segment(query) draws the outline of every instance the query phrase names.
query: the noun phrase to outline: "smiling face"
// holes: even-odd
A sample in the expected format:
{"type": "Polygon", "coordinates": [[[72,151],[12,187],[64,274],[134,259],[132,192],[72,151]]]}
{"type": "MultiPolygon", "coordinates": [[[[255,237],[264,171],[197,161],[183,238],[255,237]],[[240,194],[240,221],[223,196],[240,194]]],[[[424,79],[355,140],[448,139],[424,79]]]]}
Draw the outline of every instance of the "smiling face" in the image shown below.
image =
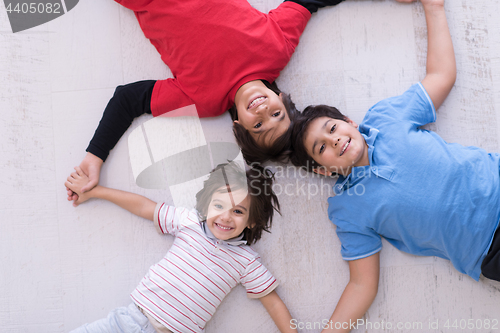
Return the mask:
{"type": "Polygon", "coordinates": [[[221,240],[227,240],[238,236],[243,232],[246,227],[249,227],[248,223],[250,204],[250,198],[245,189],[240,189],[229,193],[225,187],[221,187],[216,191],[214,193],[208,207],[207,218],[207,226],[214,236],[221,240]]]}
{"type": "Polygon", "coordinates": [[[273,91],[265,86],[261,80],[247,82],[238,89],[235,98],[235,105],[237,110],[238,120],[234,121],[244,127],[250,134],[259,146],[270,146],[274,140],[286,132],[290,124],[290,120],[287,112],[282,100],[282,95],[278,95],[273,91]]]}
{"type": "Polygon", "coordinates": [[[307,153],[318,163],[325,167],[316,169],[315,172],[326,175],[331,175],[328,173],[337,173],[346,176],[350,173],[353,166],[358,166],[369,165],[368,152],[368,147],[362,135],[357,129],[358,125],[350,119],[345,121],[328,117],[321,117],[314,120],[309,124],[304,139],[304,143],[307,153]]]}

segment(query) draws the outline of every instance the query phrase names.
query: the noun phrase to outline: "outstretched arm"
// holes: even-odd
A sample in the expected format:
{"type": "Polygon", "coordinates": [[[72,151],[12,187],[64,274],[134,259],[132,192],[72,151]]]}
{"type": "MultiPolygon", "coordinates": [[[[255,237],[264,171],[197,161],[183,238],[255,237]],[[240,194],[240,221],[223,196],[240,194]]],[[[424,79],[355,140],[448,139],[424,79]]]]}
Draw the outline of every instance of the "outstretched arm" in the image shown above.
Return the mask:
{"type": "Polygon", "coordinates": [[[65,186],[74,192],[79,196],[77,203],[81,203],[86,201],[91,198],[96,198],[109,201],[138,216],[149,220],[154,221],[154,214],[156,203],[147,198],[137,194],[132,193],[100,186],[97,186],[88,192],[82,193],[82,189],[88,182],[88,178],[79,167],[75,167],[76,171],[71,174],[66,181],[65,186]]]}
{"type": "Polygon", "coordinates": [[[454,51],[446,17],[444,7],[444,0],[421,0],[424,8],[427,25],[428,39],[426,77],[422,80],[422,84],[426,90],[434,104],[435,110],[440,107],[450,92],[456,80],[456,64],[454,51]]]}
{"type": "Polygon", "coordinates": [[[294,2],[306,8],[311,14],[315,12],[320,8],[322,8],[328,6],[334,6],[344,1],[345,0],[284,0],[294,2]]]}
{"type": "Polygon", "coordinates": [[[103,161],[105,161],[110,152],[131,124],[134,119],[146,113],[152,114],[150,105],[153,88],[156,81],[152,80],[146,81],[141,81],[117,87],[113,96],[106,107],[100,122],[88,147],[87,151],[98,157],[103,161]]]}
{"type": "Polygon", "coordinates": [[[349,323],[354,323],[364,315],[374,300],[378,290],[379,274],[380,267],[379,260],[379,252],[368,257],[356,260],[349,261],[350,280],[345,289],[330,320],[328,327],[323,330],[322,333],[331,332],[349,332],[352,327],[349,323]]]}
{"type": "Polygon", "coordinates": [[[265,296],[260,298],[260,300],[273,320],[280,331],[281,332],[297,332],[296,329],[291,329],[291,322],[292,318],[286,306],[274,289],[272,292],[265,296]]]}
{"type": "MultiPolygon", "coordinates": [[[[85,174],[89,177],[89,183],[83,187],[82,192],[86,192],[96,186],[99,180],[101,167],[108,155],[136,117],[146,113],[151,113],[151,109],[150,105],[153,88],[156,81],[152,80],[141,81],[117,87],[113,96],[110,100],[104,111],[102,118],[87,149],[87,154],[79,166],[85,174]]],[[[73,200],[75,206],[78,205],[78,195],[67,188],[68,194],[68,200],[73,200]]]]}

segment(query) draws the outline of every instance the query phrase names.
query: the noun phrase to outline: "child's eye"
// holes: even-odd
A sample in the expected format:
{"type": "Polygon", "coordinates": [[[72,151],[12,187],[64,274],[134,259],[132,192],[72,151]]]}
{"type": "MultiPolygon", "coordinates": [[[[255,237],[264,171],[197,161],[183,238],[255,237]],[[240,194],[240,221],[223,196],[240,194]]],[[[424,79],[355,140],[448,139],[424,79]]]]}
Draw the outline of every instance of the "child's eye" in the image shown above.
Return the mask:
{"type": "Polygon", "coordinates": [[[263,123],[259,123],[255,125],[254,128],[260,128],[262,124],[263,123]]]}
{"type": "Polygon", "coordinates": [[[320,147],[319,152],[319,154],[323,154],[321,153],[323,152],[325,148],[325,144],[324,144],[320,147]]]}
{"type": "Polygon", "coordinates": [[[242,214],[244,213],[240,210],[236,209],[235,208],[234,213],[238,214],[242,214]]]}
{"type": "Polygon", "coordinates": [[[223,206],[219,204],[215,204],[214,207],[217,209],[222,209],[223,207],[223,206]]]}
{"type": "Polygon", "coordinates": [[[336,128],[336,124],[334,124],[331,129],[330,132],[331,133],[333,133],[334,132],[336,128]]]}
{"type": "Polygon", "coordinates": [[[275,112],[272,116],[274,117],[278,117],[281,113],[281,111],[279,111],[275,112]]]}

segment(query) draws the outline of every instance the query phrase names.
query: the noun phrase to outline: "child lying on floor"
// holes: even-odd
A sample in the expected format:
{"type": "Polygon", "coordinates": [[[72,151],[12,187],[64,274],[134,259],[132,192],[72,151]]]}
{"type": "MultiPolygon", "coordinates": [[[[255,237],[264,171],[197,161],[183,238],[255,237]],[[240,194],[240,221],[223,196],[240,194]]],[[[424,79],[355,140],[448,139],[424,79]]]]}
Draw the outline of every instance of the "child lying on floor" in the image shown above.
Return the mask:
{"type": "Polygon", "coordinates": [[[175,242],[162,260],[152,267],[131,295],[133,303],[128,306],[116,309],[105,318],[78,328],[72,332],[201,332],[225,296],[240,282],[245,288],[249,298],[259,298],[281,332],[297,332],[290,328],[291,315],[275,290],[278,283],[271,273],[260,263],[258,254],[249,246],[259,239],[263,231],[267,231],[271,225],[274,210],[279,211],[279,203],[272,189],[273,175],[267,170],[253,168],[246,172],[234,163],[220,165],[214,169],[196,196],[196,210],[191,211],[154,202],[140,195],[98,186],[87,192],[81,194],[81,188],[88,183],[88,178],[78,166],[67,180],[66,186],[79,195],[79,204],[91,198],[103,199],[114,203],[138,216],[152,220],[160,233],[169,233],[176,237],[175,242]]]}
{"type": "Polygon", "coordinates": [[[455,57],[444,8],[444,0],[421,0],[426,16],[428,35],[427,71],[425,78],[400,96],[385,99],[371,108],[359,126],[335,108],[323,105],[308,107],[296,122],[293,133],[294,143],[293,163],[325,176],[339,175],[334,188],[336,196],[329,198],[329,217],[337,227],[336,231],[342,243],[341,253],[344,260],[349,261],[350,280],[344,291],[325,331],[337,328],[336,332],[347,332],[353,327],[349,323],[361,318],[372,303],[378,291],[379,269],[379,252],[382,246],[381,236],[398,249],[415,255],[436,256],[450,260],[457,270],[478,280],[481,273],[487,278],[500,281],[500,232],[498,226],[500,215],[500,154],[489,154],[478,147],[464,147],[458,144],[449,144],[436,134],[419,127],[435,121],[437,108],[441,105],[454,85],[456,74],[455,57]]]}

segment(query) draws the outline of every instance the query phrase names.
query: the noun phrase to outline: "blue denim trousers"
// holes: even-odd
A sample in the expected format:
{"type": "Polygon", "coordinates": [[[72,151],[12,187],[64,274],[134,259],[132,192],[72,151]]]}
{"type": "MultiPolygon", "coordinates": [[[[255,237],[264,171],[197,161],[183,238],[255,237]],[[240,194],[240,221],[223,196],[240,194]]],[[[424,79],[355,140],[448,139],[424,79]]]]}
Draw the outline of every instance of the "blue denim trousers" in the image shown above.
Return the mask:
{"type": "Polygon", "coordinates": [[[140,311],[133,302],[129,306],[117,308],[110,312],[106,318],[98,320],[92,323],[84,325],[70,332],[71,333],[157,333],[146,316],[140,311]]]}

